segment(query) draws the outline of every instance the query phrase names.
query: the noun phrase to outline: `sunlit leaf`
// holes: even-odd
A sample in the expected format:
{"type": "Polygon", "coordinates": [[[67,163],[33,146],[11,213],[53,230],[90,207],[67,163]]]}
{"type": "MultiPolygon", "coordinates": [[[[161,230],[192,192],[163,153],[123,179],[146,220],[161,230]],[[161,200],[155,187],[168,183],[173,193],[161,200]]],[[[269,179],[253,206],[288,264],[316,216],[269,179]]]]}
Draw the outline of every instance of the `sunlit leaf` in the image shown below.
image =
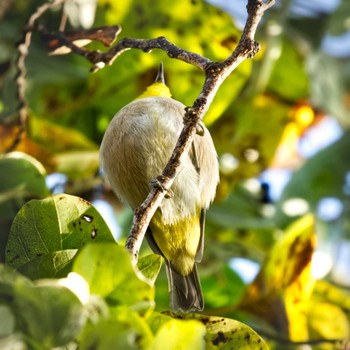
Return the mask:
{"type": "Polygon", "coordinates": [[[273,247],[266,259],[257,277],[247,289],[240,303],[242,308],[258,315],[268,321],[287,336],[293,327],[295,322],[300,322],[300,319],[292,315],[289,311],[294,312],[293,307],[297,307],[298,303],[302,304],[311,294],[314,282],[310,274],[310,264],[315,245],[315,240],[314,221],[312,216],[308,215],[298,220],[288,227],[282,238],[273,247]]]}
{"type": "Polygon", "coordinates": [[[311,275],[311,261],[309,261],[297,278],[287,287],[285,289],[283,293],[283,300],[288,320],[288,337],[293,341],[306,341],[309,339],[308,320],[308,309],[310,302],[310,298],[315,282],[311,275]]]}
{"type": "Polygon", "coordinates": [[[347,291],[336,286],[331,283],[324,280],[318,280],[315,286],[315,290],[314,295],[315,293],[316,298],[320,298],[330,303],[337,305],[345,310],[350,311],[350,295],[347,291]]]}
{"type": "MultiPolygon", "coordinates": [[[[240,32],[234,28],[232,20],[230,16],[207,2],[184,0],[178,1],[170,8],[163,2],[144,1],[140,4],[136,1],[126,1],[121,4],[108,0],[101,2],[107,4],[111,7],[106,13],[107,23],[112,24],[120,24],[123,29],[121,37],[151,38],[162,36],[183,48],[206,56],[215,61],[223,60],[229,55],[237,44],[240,32]]],[[[110,69],[118,73],[113,75],[113,82],[108,80],[107,74],[111,76],[111,72],[106,70],[100,73],[100,77],[94,76],[93,79],[97,81],[103,76],[106,83],[122,87],[118,91],[118,100],[104,92],[108,85],[104,86],[97,94],[104,97],[104,102],[116,112],[132,98],[137,97],[144,88],[153,81],[156,74],[156,68],[161,60],[164,61],[166,78],[175,99],[179,100],[186,105],[190,105],[199,94],[204,78],[203,73],[192,67],[177,60],[169,60],[164,53],[155,50],[149,55],[131,52],[125,57],[120,57],[120,61],[110,69]],[[125,64],[123,59],[127,59],[129,70],[119,69],[125,64]]],[[[209,125],[220,116],[238,94],[244,83],[248,79],[251,69],[252,61],[245,61],[228,79],[221,88],[224,98],[216,98],[205,119],[209,125]]]]}
{"type": "Polygon", "coordinates": [[[349,321],[347,316],[342,309],[338,306],[330,303],[322,302],[315,302],[309,304],[309,315],[308,313],[309,321],[310,333],[313,338],[332,339],[348,339],[350,336],[350,326],[349,321]]]}
{"type": "Polygon", "coordinates": [[[90,293],[97,294],[105,298],[111,307],[123,305],[127,305],[140,313],[144,313],[154,306],[154,288],[147,283],[139,271],[138,275],[131,263],[130,256],[124,248],[110,243],[101,243],[87,246],[81,251],[74,262],[73,271],[77,272],[86,279],[90,286],[90,293]]]}
{"type": "Polygon", "coordinates": [[[62,126],[55,124],[44,119],[39,118],[31,115],[30,124],[31,137],[35,140],[40,144],[44,145],[52,152],[60,152],[70,150],[97,150],[97,145],[95,144],[79,131],[75,129],[62,126]],[[55,140],[58,142],[53,142],[55,140]]]}
{"type": "Polygon", "coordinates": [[[149,350],[168,350],[172,349],[193,350],[201,350],[206,348],[204,338],[206,331],[205,326],[200,322],[196,320],[181,320],[171,319],[162,325],[159,329],[156,334],[153,342],[149,348],[149,350]]]}
{"type": "Polygon", "coordinates": [[[81,198],[63,194],[59,194],[47,198],[43,200],[33,200],[29,202],[20,210],[15,219],[12,226],[6,250],[6,260],[9,265],[15,268],[23,268],[23,271],[29,274],[33,273],[33,277],[51,277],[56,276],[59,271],[67,266],[75,254],[75,250],[79,249],[89,242],[114,241],[113,237],[108,227],[96,209],[88,202],[81,198]],[[52,260],[50,264],[42,262],[51,258],[52,260]],[[67,252],[59,252],[67,250],[67,252]],[[29,263],[31,265],[24,266],[29,263]]]}
{"type": "Polygon", "coordinates": [[[142,274],[146,278],[153,283],[154,283],[157,278],[159,272],[162,265],[162,258],[160,255],[156,254],[152,254],[144,257],[141,257],[138,261],[137,266],[139,270],[142,274]]]}
{"type": "MultiPolygon", "coordinates": [[[[231,349],[235,348],[245,350],[269,350],[263,339],[252,329],[246,325],[238,321],[232,319],[220,317],[202,315],[200,314],[190,314],[178,315],[169,313],[168,315],[171,315],[182,320],[196,320],[200,322],[204,325],[206,330],[205,341],[205,349],[231,349]]],[[[165,323],[162,327],[164,327],[169,323],[165,323]]]]}

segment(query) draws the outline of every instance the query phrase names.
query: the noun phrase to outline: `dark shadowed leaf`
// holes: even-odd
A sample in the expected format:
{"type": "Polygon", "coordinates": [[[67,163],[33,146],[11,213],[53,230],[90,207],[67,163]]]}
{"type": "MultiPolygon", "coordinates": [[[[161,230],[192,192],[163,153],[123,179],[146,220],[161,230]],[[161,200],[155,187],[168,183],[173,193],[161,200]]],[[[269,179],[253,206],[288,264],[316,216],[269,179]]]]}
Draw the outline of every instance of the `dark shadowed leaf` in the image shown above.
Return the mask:
{"type": "Polygon", "coordinates": [[[25,339],[35,347],[42,348],[52,348],[58,346],[64,345],[71,341],[76,337],[84,323],[84,315],[82,312],[83,307],[76,295],[66,288],[60,285],[58,280],[51,280],[50,284],[40,282],[36,283],[32,283],[23,276],[15,272],[7,266],[0,265],[0,305],[3,304],[7,305],[15,317],[16,331],[24,335],[25,339]]]}

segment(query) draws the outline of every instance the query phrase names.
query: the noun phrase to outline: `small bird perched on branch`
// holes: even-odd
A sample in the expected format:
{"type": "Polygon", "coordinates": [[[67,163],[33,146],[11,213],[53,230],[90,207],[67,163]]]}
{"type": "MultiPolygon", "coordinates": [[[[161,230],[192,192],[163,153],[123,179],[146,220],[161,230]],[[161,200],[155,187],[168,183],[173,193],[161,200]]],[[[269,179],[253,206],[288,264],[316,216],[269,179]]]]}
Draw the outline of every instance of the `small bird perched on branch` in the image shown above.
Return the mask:
{"type": "MultiPolygon", "coordinates": [[[[214,197],[219,179],[218,160],[211,136],[204,124],[200,121],[201,132],[195,135],[189,152],[185,158],[182,169],[175,179],[171,189],[151,220],[146,235],[149,244],[154,252],[163,256],[165,260],[170,292],[170,306],[173,311],[186,311],[203,310],[204,302],[196,265],[202,259],[204,243],[204,229],[205,213],[214,197]]],[[[138,98],[120,110],[115,116],[108,127],[102,142],[100,152],[101,165],[112,188],[118,197],[135,209],[144,201],[149,193],[152,181],[161,174],[170,158],[182,129],[186,106],[171,98],[171,93],[164,81],[163,66],[161,65],[155,82],[138,98]]]]}

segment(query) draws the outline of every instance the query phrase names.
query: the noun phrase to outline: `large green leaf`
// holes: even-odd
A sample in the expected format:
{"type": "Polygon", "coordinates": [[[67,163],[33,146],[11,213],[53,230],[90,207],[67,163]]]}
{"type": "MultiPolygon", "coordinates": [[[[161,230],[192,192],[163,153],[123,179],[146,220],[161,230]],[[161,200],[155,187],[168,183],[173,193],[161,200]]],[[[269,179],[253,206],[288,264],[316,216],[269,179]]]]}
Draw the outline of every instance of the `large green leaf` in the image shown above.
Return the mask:
{"type": "Polygon", "coordinates": [[[116,307],[122,305],[126,305],[143,314],[154,306],[154,289],[146,280],[141,273],[132,266],[129,254],[124,248],[110,243],[101,243],[87,246],[81,251],[74,262],[73,270],[85,278],[89,284],[91,293],[100,295],[106,299],[111,307],[116,307]]]}
{"type": "Polygon", "coordinates": [[[41,164],[34,158],[26,154],[19,152],[13,152],[0,156],[0,218],[6,217],[10,214],[7,209],[9,202],[23,202],[27,198],[42,197],[49,194],[45,181],[45,170],[41,164]]]}
{"type": "Polygon", "coordinates": [[[146,321],[136,312],[125,306],[121,306],[114,309],[112,314],[109,319],[104,320],[96,324],[89,324],[81,335],[82,340],[79,345],[79,349],[85,350],[92,349],[98,350],[121,349],[146,349],[153,340],[153,335],[146,321]]]}
{"type": "Polygon", "coordinates": [[[34,158],[26,154],[19,152],[13,152],[4,155],[0,155],[0,262],[5,261],[5,249],[12,222],[17,212],[27,200],[34,198],[41,198],[49,194],[45,181],[45,171],[42,165],[34,158]]]}
{"type": "Polygon", "coordinates": [[[190,319],[185,321],[173,319],[170,319],[160,327],[155,336],[154,340],[152,344],[149,348],[149,350],[170,350],[174,349],[189,350],[203,350],[206,348],[204,338],[206,331],[205,326],[199,321],[190,319]]]}
{"type": "Polygon", "coordinates": [[[62,276],[63,271],[74,256],[76,251],[89,242],[114,241],[112,234],[103,219],[94,207],[88,202],[81,198],[63,194],[58,194],[42,200],[33,200],[27,203],[18,213],[13,223],[6,249],[6,260],[9,265],[22,271],[32,278],[62,276]]]}
{"type": "Polygon", "coordinates": [[[65,345],[73,340],[79,333],[85,321],[82,305],[76,295],[68,289],[60,285],[58,280],[52,280],[50,284],[44,283],[32,283],[24,277],[15,272],[7,266],[0,265],[0,304],[5,305],[11,310],[12,314],[15,318],[15,327],[16,331],[23,335],[26,342],[35,348],[41,348],[46,349],[58,346],[65,345]]]}
{"type": "Polygon", "coordinates": [[[37,279],[45,277],[54,277],[58,278],[66,276],[70,272],[72,268],[72,262],[78,250],[79,249],[66,249],[53,252],[38,256],[21,266],[17,268],[17,270],[32,279],[37,279]]]}

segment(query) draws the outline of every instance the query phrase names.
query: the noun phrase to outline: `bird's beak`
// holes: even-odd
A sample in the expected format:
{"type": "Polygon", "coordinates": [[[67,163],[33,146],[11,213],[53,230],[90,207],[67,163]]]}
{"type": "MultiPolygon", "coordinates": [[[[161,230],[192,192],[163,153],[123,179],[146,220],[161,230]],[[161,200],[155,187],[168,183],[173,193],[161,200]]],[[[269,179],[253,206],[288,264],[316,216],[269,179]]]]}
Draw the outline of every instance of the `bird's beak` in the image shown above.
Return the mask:
{"type": "Polygon", "coordinates": [[[163,64],[161,61],[159,68],[155,81],[157,83],[161,83],[165,85],[164,72],[163,64]]]}

